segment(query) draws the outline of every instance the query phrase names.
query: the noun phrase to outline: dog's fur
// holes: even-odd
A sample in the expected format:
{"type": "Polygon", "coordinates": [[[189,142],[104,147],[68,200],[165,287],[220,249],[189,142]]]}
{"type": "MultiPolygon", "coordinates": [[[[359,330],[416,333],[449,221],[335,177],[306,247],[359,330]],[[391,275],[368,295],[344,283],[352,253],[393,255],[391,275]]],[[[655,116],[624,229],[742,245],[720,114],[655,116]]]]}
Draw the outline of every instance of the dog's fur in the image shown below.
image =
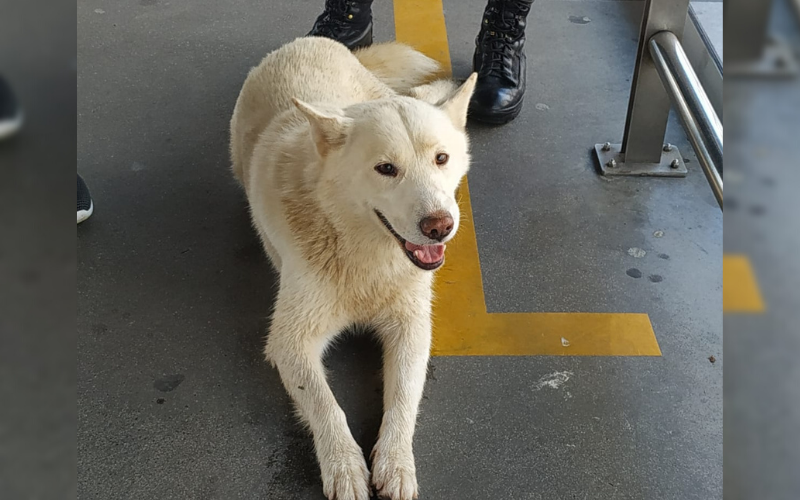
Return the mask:
{"type": "Polygon", "coordinates": [[[372,457],[371,483],[381,496],[396,500],[408,500],[418,495],[411,441],[425,379],[431,341],[431,273],[416,266],[398,236],[415,246],[440,244],[424,236],[419,226],[422,217],[448,212],[456,225],[447,240],[456,233],[459,212],[454,193],[470,165],[465,127],[468,102],[474,88],[475,74],[459,87],[447,80],[424,84],[439,70],[436,62],[406,46],[394,43],[373,46],[353,54],[339,43],[321,38],[300,38],[269,54],[246,78],[231,121],[231,152],[234,174],[247,191],[253,223],[272,262],[280,275],[280,287],[264,354],[276,368],[301,417],[312,431],[326,497],[339,500],[368,500],[371,478],[362,451],[351,436],[345,417],[326,382],[321,358],[332,339],[350,324],[371,325],[379,335],[384,349],[384,416],[372,457]],[[391,162],[399,170],[396,178],[379,174],[375,165],[391,162]],[[395,236],[374,211],[379,210],[396,232],[395,236]],[[437,155],[449,154],[447,164],[437,165],[437,155]]]}

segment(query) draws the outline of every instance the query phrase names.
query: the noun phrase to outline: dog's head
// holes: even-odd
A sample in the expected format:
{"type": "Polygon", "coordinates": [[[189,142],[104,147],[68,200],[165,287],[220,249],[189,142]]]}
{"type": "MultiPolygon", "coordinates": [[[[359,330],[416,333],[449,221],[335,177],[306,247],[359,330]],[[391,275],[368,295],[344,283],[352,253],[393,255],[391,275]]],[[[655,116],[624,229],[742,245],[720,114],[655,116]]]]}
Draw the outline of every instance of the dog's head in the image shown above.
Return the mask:
{"type": "Polygon", "coordinates": [[[362,103],[342,109],[311,105],[298,101],[294,102],[311,124],[312,136],[322,163],[319,182],[334,189],[325,191],[335,196],[340,208],[355,214],[361,224],[377,232],[379,238],[395,238],[402,250],[416,266],[425,270],[437,269],[444,261],[445,243],[455,235],[459,222],[459,210],[456,198],[456,190],[469,167],[468,139],[465,131],[468,105],[475,85],[476,75],[472,75],[465,83],[439,104],[432,104],[409,97],[395,97],[362,103]]]}

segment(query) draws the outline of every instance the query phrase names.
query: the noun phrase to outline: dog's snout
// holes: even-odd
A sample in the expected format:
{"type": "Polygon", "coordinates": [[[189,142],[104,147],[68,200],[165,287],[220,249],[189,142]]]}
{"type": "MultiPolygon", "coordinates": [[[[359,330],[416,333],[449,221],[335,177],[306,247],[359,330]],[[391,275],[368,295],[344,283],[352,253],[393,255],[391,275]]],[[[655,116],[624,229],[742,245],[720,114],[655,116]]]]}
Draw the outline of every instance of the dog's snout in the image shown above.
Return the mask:
{"type": "Polygon", "coordinates": [[[437,241],[441,241],[447,237],[452,232],[454,225],[454,221],[451,215],[446,212],[437,212],[422,219],[419,224],[421,232],[427,237],[437,241]]]}

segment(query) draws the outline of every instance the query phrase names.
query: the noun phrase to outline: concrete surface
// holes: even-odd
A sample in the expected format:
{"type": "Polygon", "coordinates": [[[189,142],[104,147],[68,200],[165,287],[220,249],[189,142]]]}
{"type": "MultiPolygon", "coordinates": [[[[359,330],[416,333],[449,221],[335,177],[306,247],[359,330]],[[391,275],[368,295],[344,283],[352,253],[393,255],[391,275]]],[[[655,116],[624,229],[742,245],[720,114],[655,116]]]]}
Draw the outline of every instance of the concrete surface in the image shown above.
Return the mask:
{"type": "Polygon", "coordinates": [[[76,31],[75,6],[64,2],[52,3],[46,0],[27,0],[23,2],[2,2],[0,13],[0,72],[12,85],[24,109],[24,126],[16,136],[0,141],[0,335],[0,499],[32,498],[47,499],[76,498],[76,434],[75,305],[76,258],[75,231],[71,214],[75,206],[75,174],[73,170],[76,154],[76,31]]]}
{"type": "MultiPolygon", "coordinates": [[[[641,6],[639,2],[541,0],[533,6],[527,47],[529,88],[523,113],[514,123],[501,128],[471,127],[474,161],[470,182],[488,308],[492,311],[648,312],[664,356],[659,358],[450,357],[433,359],[414,442],[422,499],[709,499],[722,497],[722,357],[721,280],[722,217],[677,122],[671,123],[668,137],[690,161],[688,179],[603,179],[596,175],[590,150],[596,142],[620,140],[623,129],[641,6]],[[557,375],[567,379],[557,390],[541,383],[557,375]],[[633,246],[648,251],[640,260],[627,254],[633,246]],[[625,273],[633,267],[642,271],[640,280],[625,273]]],[[[322,499],[321,484],[309,437],[298,427],[276,372],[262,360],[261,350],[274,292],[274,278],[248,220],[245,201],[228,173],[227,122],[245,72],[267,52],[307,30],[323,2],[194,1],[79,2],[78,167],[95,195],[96,215],[78,230],[78,495],[84,499],[207,498],[322,499]]],[[[369,451],[380,424],[380,352],[369,338],[354,338],[342,343],[328,359],[332,384],[359,443],[369,451]]],[[[444,1],[455,75],[467,75],[482,1],[444,1]]],[[[376,3],[377,38],[392,38],[391,5],[376,3]]]]}
{"type": "MultiPolygon", "coordinates": [[[[793,500],[800,490],[800,477],[797,472],[800,461],[800,435],[796,432],[800,410],[797,388],[800,380],[797,358],[800,347],[797,324],[800,307],[800,266],[797,259],[800,237],[796,230],[798,207],[797,187],[800,182],[797,159],[800,154],[797,132],[800,128],[800,80],[796,79],[743,79],[726,82],[725,103],[730,150],[726,157],[728,192],[726,200],[724,251],[748,256],[757,275],[767,309],[764,315],[726,315],[724,322],[726,337],[724,345],[729,364],[724,387],[725,499],[732,500],[763,498],[773,500],[793,500]]],[[[785,1],[774,1],[771,32],[796,47],[800,47],[800,31],[795,11],[785,1]]]]}

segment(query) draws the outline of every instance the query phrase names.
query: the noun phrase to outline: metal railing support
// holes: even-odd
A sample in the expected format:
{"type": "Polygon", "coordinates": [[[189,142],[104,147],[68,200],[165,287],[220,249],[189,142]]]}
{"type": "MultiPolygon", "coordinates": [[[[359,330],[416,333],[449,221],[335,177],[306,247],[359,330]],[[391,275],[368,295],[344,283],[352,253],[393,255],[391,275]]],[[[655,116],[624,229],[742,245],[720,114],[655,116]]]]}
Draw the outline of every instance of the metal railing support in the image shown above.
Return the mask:
{"type": "Polygon", "coordinates": [[[623,141],[621,145],[606,143],[594,146],[603,175],[672,176],[686,176],[686,168],[681,154],[673,145],[663,144],[670,108],[675,109],[720,207],[723,208],[723,126],[679,39],[684,30],[690,0],[646,0],[641,36],[623,141]]]}
{"type": "Polygon", "coordinates": [[[654,163],[660,162],[662,149],[670,108],[670,100],[663,86],[647,47],[648,40],[659,31],[670,31],[674,33],[683,33],[690,0],[647,0],[640,36],[636,67],[632,81],[632,90],[622,148],[626,161],[654,163]]]}
{"type": "Polygon", "coordinates": [[[723,5],[724,17],[724,29],[726,33],[733,33],[737,35],[726,38],[724,57],[725,75],[736,77],[792,77],[798,75],[798,63],[790,46],[783,40],[772,38],[768,35],[768,27],[773,5],[773,0],[726,0],[723,5]]]}
{"type": "Polygon", "coordinates": [[[662,30],[683,34],[689,6],[689,0],[646,0],[641,27],[637,57],[633,78],[624,136],[621,144],[606,143],[595,145],[601,171],[605,175],[662,176],[683,177],[687,172],[681,153],[673,146],[663,144],[670,110],[670,99],[662,83],[647,45],[651,37],[662,30]]]}
{"type": "Polygon", "coordinates": [[[728,33],[737,33],[730,38],[725,45],[725,65],[758,60],[762,57],[767,39],[767,29],[773,1],[769,0],[726,0],[723,5],[724,18],[724,30],[728,33]]]}
{"type": "Polygon", "coordinates": [[[681,121],[719,205],[723,207],[723,183],[721,175],[723,168],[723,127],[690,62],[676,36],[672,32],[664,31],[656,34],[649,40],[648,47],[664,86],[681,121]]]}

